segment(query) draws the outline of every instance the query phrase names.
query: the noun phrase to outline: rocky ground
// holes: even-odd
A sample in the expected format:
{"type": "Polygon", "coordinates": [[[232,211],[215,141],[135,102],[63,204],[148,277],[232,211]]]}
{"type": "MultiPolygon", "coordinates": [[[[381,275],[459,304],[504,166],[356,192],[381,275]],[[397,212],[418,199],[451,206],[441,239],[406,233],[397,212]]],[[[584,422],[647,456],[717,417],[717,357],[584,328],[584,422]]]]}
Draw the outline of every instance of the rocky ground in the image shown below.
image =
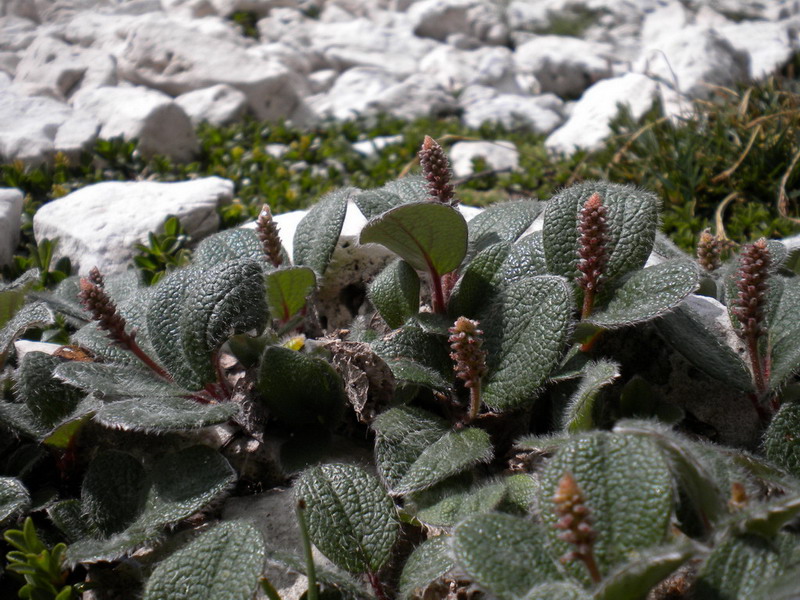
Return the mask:
{"type": "MultiPolygon", "coordinates": [[[[763,78],[787,64],[797,52],[800,5],[796,0],[425,0],[23,0],[0,0],[0,162],[19,160],[32,165],[52,162],[58,152],[74,158],[100,138],[136,138],[141,155],[164,154],[179,162],[190,160],[199,147],[194,128],[200,121],[228,124],[249,114],[264,120],[288,119],[299,125],[383,112],[405,117],[457,114],[470,127],[489,120],[547,136],[546,146],[556,153],[596,147],[610,133],[608,122],[623,102],[638,117],[659,97],[668,116],[675,117],[714,88],[763,78]]],[[[230,199],[232,191],[223,180],[193,181],[195,203],[186,203],[181,184],[99,184],[51,203],[36,215],[36,237],[61,238],[61,251],[76,256],[83,270],[108,256],[108,249],[138,242],[168,214],[179,214],[196,238],[215,230],[215,205],[230,199]],[[132,220],[121,208],[133,197],[147,197],[153,208],[146,219],[132,220]],[[96,227],[86,228],[91,213],[99,220],[96,227]]],[[[0,193],[0,263],[9,260],[15,246],[22,200],[18,191],[0,193]]],[[[496,145],[452,148],[456,174],[467,173],[474,154],[493,154],[488,162],[496,168],[514,168],[516,149],[496,145]]]]}

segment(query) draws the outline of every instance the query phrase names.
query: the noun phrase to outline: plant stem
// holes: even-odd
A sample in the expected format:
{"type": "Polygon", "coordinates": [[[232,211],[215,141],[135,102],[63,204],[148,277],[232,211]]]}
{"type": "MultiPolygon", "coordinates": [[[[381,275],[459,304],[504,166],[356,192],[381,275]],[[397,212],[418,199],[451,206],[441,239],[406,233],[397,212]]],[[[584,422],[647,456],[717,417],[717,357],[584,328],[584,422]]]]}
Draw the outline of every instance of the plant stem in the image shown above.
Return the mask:
{"type": "Polygon", "coordinates": [[[587,319],[592,313],[595,296],[595,292],[593,288],[588,288],[590,289],[585,289],[584,294],[583,304],[581,314],[581,320],[587,319]]]}
{"type": "Polygon", "coordinates": [[[297,503],[296,510],[306,563],[308,585],[307,600],[318,600],[318,587],[316,578],[316,574],[307,522],[305,516],[306,502],[301,498],[297,503]]]}
{"type": "Polygon", "coordinates": [[[765,377],[763,360],[761,358],[758,346],[758,335],[747,335],[747,347],[750,358],[753,371],[756,388],[759,398],[759,403],[765,395],[767,391],[767,386],[765,377]]]}
{"type": "Polygon", "coordinates": [[[467,420],[467,422],[473,421],[478,415],[481,404],[481,386],[480,379],[477,379],[474,384],[470,389],[470,408],[467,420]]]}
{"type": "Polygon", "coordinates": [[[433,311],[437,314],[446,314],[446,304],[442,284],[442,277],[433,270],[431,270],[430,275],[433,295],[432,296],[433,311]]]}
{"type": "Polygon", "coordinates": [[[373,589],[378,600],[388,600],[388,596],[387,596],[382,584],[379,579],[376,573],[369,571],[367,574],[370,584],[373,589]]]}
{"type": "Polygon", "coordinates": [[[260,583],[263,590],[267,596],[269,600],[281,600],[280,596],[275,588],[267,578],[261,578],[260,583]]]}
{"type": "Polygon", "coordinates": [[[162,368],[139,347],[134,338],[134,336],[128,336],[128,340],[126,340],[128,349],[150,369],[163,378],[170,382],[174,381],[171,375],[162,368]]]}
{"type": "Polygon", "coordinates": [[[581,556],[580,558],[585,565],[589,573],[592,580],[595,584],[599,584],[602,580],[602,576],[600,572],[594,556],[595,553],[591,552],[581,556]]]}

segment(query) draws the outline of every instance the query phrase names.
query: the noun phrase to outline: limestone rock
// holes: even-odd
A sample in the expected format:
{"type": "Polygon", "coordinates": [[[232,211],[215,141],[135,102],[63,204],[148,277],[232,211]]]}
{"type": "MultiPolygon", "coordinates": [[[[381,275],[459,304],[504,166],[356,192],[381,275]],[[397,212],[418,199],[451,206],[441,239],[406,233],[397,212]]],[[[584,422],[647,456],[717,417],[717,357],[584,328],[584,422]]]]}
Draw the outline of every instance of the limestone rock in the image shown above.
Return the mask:
{"type": "Polygon", "coordinates": [[[560,153],[570,154],[577,148],[593,149],[601,145],[611,132],[608,122],[618,113],[620,104],[627,104],[634,119],[638,118],[651,108],[654,99],[658,91],[658,84],[642,74],[630,73],[623,76],[600,81],[589,88],[575,105],[567,122],[548,137],[545,144],[549,150],[560,153]]]}
{"type": "Polygon", "coordinates": [[[380,97],[386,89],[399,83],[398,79],[390,73],[382,69],[374,67],[356,67],[341,74],[327,94],[306,99],[310,108],[321,117],[331,116],[337,119],[345,120],[354,118],[366,112],[368,107],[380,97]]]}
{"type": "Polygon", "coordinates": [[[15,82],[36,83],[51,90],[53,96],[60,99],[66,99],[79,89],[85,89],[106,86],[113,86],[117,84],[116,59],[102,51],[73,46],[53,37],[43,35],[36,38],[21,55],[21,59],[16,69],[15,82]]]}
{"type": "Polygon", "coordinates": [[[520,127],[536,133],[547,134],[563,123],[563,102],[554,95],[548,94],[537,96],[524,96],[512,94],[500,94],[477,99],[470,95],[468,104],[462,98],[462,105],[464,109],[462,120],[467,126],[476,128],[485,122],[499,123],[508,128],[520,127]]]}
{"type": "Polygon", "coordinates": [[[22,192],[16,189],[4,188],[0,190],[0,266],[2,266],[10,264],[17,245],[19,241],[22,211],[23,207],[23,196],[22,192]]]}
{"type": "Polygon", "coordinates": [[[453,92],[459,91],[470,85],[479,85],[490,86],[499,92],[517,94],[524,93],[517,82],[514,62],[511,51],[506,48],[494,47],[486,47],[468,51],[459,49],[449,45],[443,45],[438,47],[422,59],[419,64],[419,70],[427,75],[446,90],[453,92]]]}
{"type": "Polygon", "coordinates": [[[541,91],[554,93],[561,97],[577,98],[590,86],[597,81],[611,76],[611,62],[606,56],[610,51],[610,46],[589,42],[576,38],[565,36],[546,35],[537,37],[517,48],[514,54],[514,61],[519,72],[533,75],[540,84],[541,91]]]}
{"type": "Polygon", "coordinates": [[[217,206],[232,199],[233,182],[216,177],[211,177],[176,183],[142,182],[106,182],[87,186],[64,197],[51,201],[38,210],[34,218],[34,233],[37,240],[59,238],[55,259],[68,255],[81,274],[86,274],[94,265],[107,274],[124,271],[135,253],[135,243],[146,243],[148,233],[159,229],[169,214],[177,216],[188,234],[196,241],[216,231],[219,225],[217,206]]]}
{"type": "Polygon", "coordinates": [[[411,19],[414,33],[418,36],[444,41],[452,34],[461,33],[490,44],[506,44],[508,36],[508,31],[496,4],[479,0],[423,0],[413,4],[408,11],[409,18],[411,19]]]}
{"type": "Polygon", "coordinates": [[[399,134],[398,135],[388,136],[381,136],[353,143],[352,146],[354,150],[363,156],[368,157],[377,155],[382,149],[390,145],[402,143],[404,137],[399,134]]]}
{"type": "Polygon", "coordinates": [[[415,74],[401,82],[387,88],[368,105],[369,111],[377,113],[387,113],[403,119],[411,120],[418,117],[427,116],[439,117],[455,114],[457,110],[458,104],[454,97],[429,78],[422,74],[415,74]]]}
{"type": "Polygon", "coordinates": [[[198,144],[191,121],[182,108],[168,96],[157,91],[139,87],[105,87],[78,91],[73,98],[75,108],[85,113],[95,115],[102,125],[100,136],[107,139],[121,136],[126,139],[138,139],[138,150],[146,157],[158,154],[166,155],[179,162],[190,161],[198,150],[198,144]]]}
{"type": "Polygon", "coordinates": [[[182,94],[175,99],[175,103],[179,105],[189,117],[194,125],[205,122],[215,125],[226,125],[236,121],[242,117],[247,109],[247,99],[244,93],[228,85],[222,84],[182,94]]]}
{"type": "Polygon", "coordinates": [[[89,149],[96,139],[100,124],[91,116],[75,111],[68,105],[50,98],[21,96],[9,89],[0,89],[0,161],[22,160],[26,164],[37,165],[51,162],[57,152],[64,152],[70,159],[77,159],[81,151],[89,149]]]}
{"type": "Polygon", "coordinates": [[[11,15],[0,17],[0,50],[11,51],[25,50],[36,37],[36,23],[27,18],[23,18],[16,16],[11,15]]]}
{"type": "Polygon", "coordinates": [[[481,157],[489,167],[496,170],[517,169],[519,165],[519,154],[513,142],[507,141],[465,141],[454,144],[448,153],[454,175],[459,178],[473,173],[472,159],[481,157]]]}
{"type": "Polygon", "coordinates": [[[748,54],[750,59],[750,74],[753,79],[759,80],[768,77],[787,64],[797,52],[800,42],[798,38],[797,23],[793,25],[788,21],[773,22],[757,21],[733,23],[718,28],[719,33],[737,50],[748,54]]]}

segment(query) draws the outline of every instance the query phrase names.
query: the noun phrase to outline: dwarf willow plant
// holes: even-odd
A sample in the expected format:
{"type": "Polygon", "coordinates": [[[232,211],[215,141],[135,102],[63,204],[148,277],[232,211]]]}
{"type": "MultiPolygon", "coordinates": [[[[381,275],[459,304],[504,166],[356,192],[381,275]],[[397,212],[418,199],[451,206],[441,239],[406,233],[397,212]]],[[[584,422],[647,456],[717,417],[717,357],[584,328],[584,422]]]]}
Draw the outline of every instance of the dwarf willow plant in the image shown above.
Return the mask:
{"type": "MultiPolygon", "coordinates": [[[[592,180],[563,189],[546,202],[523,200],[491,206],[468,221],[462,214],[443,149],[428,136],[420,151],[421,176],[408,176],[373,190],[344,189],[328,194],[298,223],[290,256],[267,206],[251,229],[227,230],[200,241],[191,261],[148,288],[133,274],[65,279],[54,292],[25,297],[26,279],[0,290],[0,302],[11,307],[0,335],[0,360],[6,362],[0,420],[25,440],[23,457],[8,461],[0,481],[0,519],[8,523],[28,513],[65,542],[64,565],[92,568],[124,558],[142,562],[148,581],[138,581],[145,599],[252,598],[265,563],[309,574],[309,598],[335,592],[346,598],[427,598],[480,592],[493,598],[633,600],[647,596],[678,597],[688,589],[703,598],[765,598],[782,594],[799,574],[800,544],[794,524],[800,510],[800,394],[794,377],[800,365],[798,279],[781,268],[789,254],[781,242],[758,240],[722,264],[716,237],[702,237],[698,261],[674,247],[658,231],[659,201],[652,193],[630,186],[592,180]],[[667,397],[666,377],[688,363],[747,398],[766,440],[756,453],[702,442],[702,429],[667,397]],[[367,300],[348,329],[325,331],[318,295],[330,279],[347,210],[359,210],[367,219],[359,243],[381,245],[393,256],[365,285],[367,300]],[[203,526],[238,479],[262,489],[291,483],[304,542],[302,551],[273,547],[252,524],[238,521],[203,526]],[[45,329],[58,320],[72,328],[71,344],[50,355],[36,351],[15,358],[12,343],[30,328],[45,329]],[[344,437],[371,444],[375,469],[326,461],[325,443],[344,437]],[[162,544],[169,530],[201,529],[181,545],[162,544]],[[257,452],[269,440],[282,441],[280,457],[269,461],[257,452]],[[333,564],[314,564],[311,543],[333,564]],[[62,486],[43,486],[52,470],[62,486]]],[[[269,580],[260,581],[272,598],[280,594],[269,580]]]]}

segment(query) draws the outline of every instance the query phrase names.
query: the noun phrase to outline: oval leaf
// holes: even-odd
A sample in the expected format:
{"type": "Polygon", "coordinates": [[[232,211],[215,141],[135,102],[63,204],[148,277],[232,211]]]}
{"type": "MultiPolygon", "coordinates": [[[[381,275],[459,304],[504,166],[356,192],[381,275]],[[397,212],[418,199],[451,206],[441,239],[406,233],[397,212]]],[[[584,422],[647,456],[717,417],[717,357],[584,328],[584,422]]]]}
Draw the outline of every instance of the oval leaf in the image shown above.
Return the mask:
{"type": "Polygon", "coordinates": [[[396,260],[377,275],[369,287],[368,294],[370,300],[390,328],[394,329],[399,327],[407,320],[419,312],[420,296],[420,281],[416,271],[406,262],[402,260],[396,260]]]}
{"type": "Polygon", "coordinates": [[[444,575],[456,565],[450,554],[449,538],[445,536],[437,536],[427,540],[417,547],[406,562],[401,575],[399,585],[400,589],[399,597],[404,600],[408,600],[414,597],[419,598],[424,597],[424,590],[433,582],[444,575]]]}
{"type": "Polygon", "coordinates": [[[458,268],[466,254],[467,246],[467,223],[463,216],[454,208],[436,203],[423,202],[399,206],[370,221],[361,232],[360,243],[379,243],[395,253],[417,270],[442,275],[458,268]]]}
{"type": "Polygon", "coordinates": [[[339,239],[347,210],[348,200],[355,191],[355,188],[346,188],[327,193],[308,212],[298,224],[293,241],[293,262],[297,265],[306,266],[314,270],[317,275],[323,275],[327,269],[329,263],[339,239]]]}
{"type": "Polygon", "coordinates": [[[354,465],[332,464],[311,468],[302,474],[296,484],[295,497],[304,500],[307,506],[307,519],[310,538],[320,551],[339,567],[354,573],[377,572],[387,561],[398,535],[399,527],[393,503],[376,478],[354,465]]]}
{"type": "Polygon", "coordinates": [[[107,427],[129,431],[160,432],[190,430],[226,422],[239,412],[238,405],[231,403],[222,403],[202,404],[190,399],[179,397],[166,397],[162,398],[145,397],[122,400],[105,404],[96,413],[95,420],[107,427]]]}
{"type": "Polygon", "coordinates": [[[21,514],[29,508],[30,504],[30,497],[25,487],[18,479],[10,477],[0,477],[0,525],[5,523],[10,518],[21,514]]]}
{"type": "Polygon", "coordinates": [[[136,520],[144,505],[147,493],[146,474],[142,464],[130,454],[115,450],[107,450],[96,455],[88,469],[81,488],[81,510],[90,519],[92,529],[107,537],[124,529],[136,520]]]}
{"type": "Polygon", "coordinates": [[[288,321],[306,305],[306,299],[316,284],[316,278],[313,270],[306,267],[291,267],[273,271],[266,275],[266,292],[268,308],[271,316],[284,322],[288,321]]]}
{"type": "Polygon", "coordinates": [[[571,397],[566,407],[562,422],[562,429],[571,433],[590,430],[594,427],[593,411],[595,402],[601,391],[604,387],[610,384],[620,376],[619,365],[611,361],[602,360],[589,363],[585,368],[584,375],[578,388],[571,397]]]}

